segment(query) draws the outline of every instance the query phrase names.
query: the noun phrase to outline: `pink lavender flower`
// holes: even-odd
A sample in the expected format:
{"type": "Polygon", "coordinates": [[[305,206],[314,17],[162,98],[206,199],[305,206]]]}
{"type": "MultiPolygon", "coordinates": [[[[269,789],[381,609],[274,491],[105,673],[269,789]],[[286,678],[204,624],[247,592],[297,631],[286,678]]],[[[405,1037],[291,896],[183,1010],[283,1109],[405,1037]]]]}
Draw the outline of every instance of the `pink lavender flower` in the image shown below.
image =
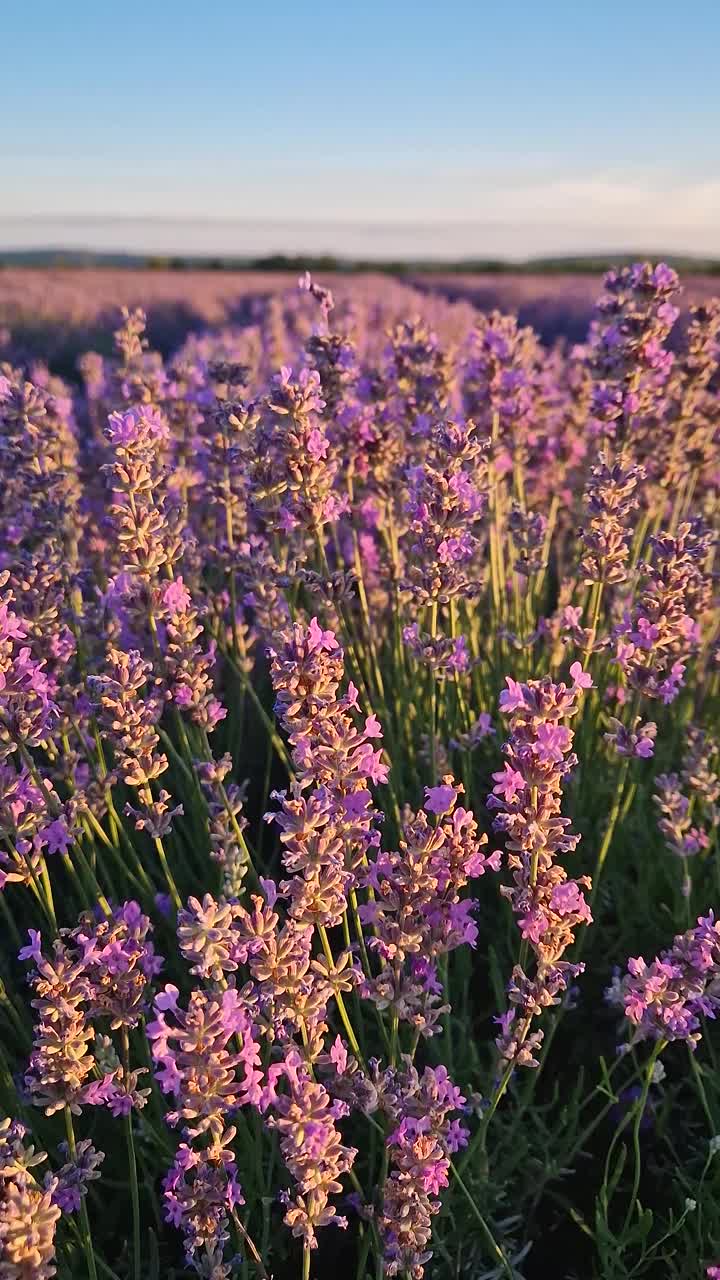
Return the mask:
{"type": "Polygon", "coordinates": [[[5,1119],[0,1122],[0,1272],[5,1280],[49,1280],[56,1274],[55,1259],[55,1233],[62,1212],[58,1201],[59,1181],[49,1173],[40,1185],[32,1171],[47,1159],[44,1152],[36,1152],[34,1147],[26,1145],[27,1129],[20,1123],[5,1119]]]}
{"type": "Polygon", "coordinates": [[[709,837],[703,829],[692,823],[690,798],[681,791],[678,774],[658,774],[655,781],[656,793],[653,799],[661,815],[658,822],[658,827],[671,851],[681,858],[692,857],[709,846],[709,837]]]}
{"type": "Polygon", "coordinates": [[[252,980],[248,990],[261,1025],[270,1030],[272,1037],[284,1043],[297,1036],[302,1039],[304,1053],[309,1062],[314,1062],[324,1050],[324,1040],[328,1030],[327,1009],[334,994],[347,992],[356,984],[356,973],[350,952],[346,951],[337,956],[332,970],[326,959],[315,958],[312,950],[313,928],[289,915],[281,925],[275,906],[277,891],[275,883],[264,881],[263,886],[266,897],[253,896],[251,911],[242,907],[238,919],[238,931],[252,980]]]}
{"type": "Polygon", "coordinates": [[[210,843],[210,856],[221,866],[223,878],[223,892],[227,898],[238,898],[249,866],[249,856],[243,833],[247,826],[247,820],[243,814],[246,786],[224,781],[232,768],[232,757],[227,753],[218,760],[195,761],[195,767],[208,808],[208,832],[210,843]]]}
{"type": "Polygon", "coordinates": [[[290,1051],[276,1068],[271,1068],[274,1095],[272,1113],[267,1119],[268,1126],[278,1132],[283,1159],[294,1181],[293,1193],[284,1197],[286,1208],[284,1220],[295,1236],[302,1237],[310,1248],[317,1248],[317,1229],[333,1223],[345,1228],[346,1220],[337,1213],[331,1198],[343,1192],[341,1177],[352,1168],[357,1151],[344,1145],[336,1121],[348,1113],[345,1103],[331,1100],[324,1086],[313,1080],[298,1052],[290,1051]],[[287,1093],[277,1088],[283,1082],[287,1093]]]}
{"type": "Polygon", "coordinates": [[[604,734],[604,739],[620,756],[635,757],[646,759],[651,758],[654,754],[655,741],[657,733],[657,725],[653,721],[642,723],[640,716],[636,716],[631,725],[627,726],[614,717],[608,716],[609,731],[604,734]]]}
{"type": "Polygon", "coordinates": [[[447,1186],[451,1155],[467,1143],[468,1131],[459,1121],[450,1118],[454,1112],[465,1110],[466,1100],[450,1079],[445,1067],[425,1068],[422,1075],[408,1062],[401,1070],[388,1069],[378,1081],[378,1091],[382,1107],[387,1113],[392,1128],[387,1141],[390,1158],[390,1173],[385,1186],[379,1227],[383,1243],[386,1275],[410,1274],[417,1280],[421,1280],[433,1252],[429,1249],[433,1218],[440,1209],[439,1193],[447,1186]]]}
{"type": "Polygon", "coordinates": [[[498,812],[493,826],[506,834],[506,847],[514,884],[500,890],[510,901],[518,919],[524,948],[531,950],[537,963],[534,977],[530,979],[521,963],[515,966],[509,988],[511,1008],[500,1020],[501,1032],[497,1047],[508,1065],[538,1065],[532,1053],[542,1040],[542,1031],[529,1035],[532,1020],[547,1006],[557,1003],[570,978],[579,975],[583,966],[561,960],[573,940],[576,927],[593,920],[583,891],[591,886],[587,876],[570,880],[557,855],[575,850],[579,838],[568,832],[569,820],[561,816],[562,782],[578,761],[572,752],[573,734],[566,722],[578,712],[581,694],[591,683],[578,662],[571,667],[572,687],[555,683],[548,677],[523,684],[507,678],[508,689],[500,696],[500,709],[511,718],[511,734],[505,749],[508,758],[502,770],[494,774],[495,785],[487,805],[498,812]]]}
{"type": "Polygon", "coordinates": [[[462,733],[451,739],[449,744],[452,748],[470,751],[475,750],[484,739],[494,735],[495,731],[492,724],[492,718],[489,712],[481,712],[474,723],[466,733],[462,733]]]}
{"type": "Polygon", "coordinates": [[[632,538],[634,530],[633,517],[639,502],[638,487],[645,476],[641,467],[610,460],[605,453],[601,453],[598,462],[591,468],[583,503],[588,519],[580,533],[583,554],[580,567],[585,582],[605,583],[615,585],[625,582],[632,538]]]}
{"type": "Polygon", "coordinates": [[[162,596],[167,634],[165,660],[172,700],[181,711],[189,713],[191,719],[208,733],[228,714],[214,693],[212,672],[215,662],[215,646],[213,641],[205,648],[201,642],[203,629],[182,576],[169,582],[163,589],[162,596]]]}
{"type": "Polygon", "coordinates": [[[223,1262],[223,1250],[229,1238],[229,1221],[238,1207],[245,1203],[238,1178],[237,1167],[227,1148],[223,1148],[221,1158],[207,1149],[197,1150],[182,1142],[178,1149],[172,1166],[162,1183],[166,1219],[182,1230],[187,1263],[201,1275],[223,1280],[231,1275],[230,1265],[223,1262]]]}
{"type": "Polygon", "coordinates": [[[440,786],[426,789],[425,810],[406,816],[399,851],[392,853],[378,852],[363,879],[374,896],[360,908],[360,918],[374,929],[367,946],[382,964],[378,975],[367,978],[362,988],[364,996],[383,1009],[388,1007],[400,1020],[410,1022],[427,1037],[436,1033],[442,1008],[437,1001],[443,990],[437,980],[437,958],[464,944],[475,945],[478,930],[473,916],[478,903],[460,895],[469,880],[499,868],[500,853],[486,853],[487,837],[480,833],[472,813],[455,803],[463,788],[448,775],[440,786]]]}
{"type": "Polygon", "coordinates": [[[167,497],[166,472],[161,450],[169,438],[169,429],[163,414],[150,404],[109,415],[106,435],[112,449],[112,461],[104,465],[112,490],[109,515],[122,559],[122,568],[147,585],[156,579],[161,568],[172,566],[181,552],[180,513],[167,497]]]}
{"type": "Polygon", "coordinates": [[[290,367],[284,366],[276,377],[267,402],[267,417],[262,426],[259,444],[268,469],[268,487],[282,494],[281,504],[274,515],[270,508],[263,511],[265,522],[274,523],[288,533],[298,526],[301,531],[317,536],[328,521],[333,523],[346,508],[346,500],[334,492],[333,486],[338,464],[328,440],[326,425],[322,415],[327,405],[322,395],[319,372],[303,367],[296,379],[290,367]]]}
{"type": "Polygon", "coordinates": [[[477,421],[486,435],[490,435],[495,421],[498,435],[512,467],[512,455],[525,447],[532,426],[536,404],[537,365],[539,354],[537,339],[530,328],[518,326],[517,318],[495,311],[488,315],[479,315],[462,357],[463,397],[466,412],[477,421]]]}
{"type": "Polygon", "coordinates": [[[393,401],[393,415],[396,421],[408,422],[410,433],[425,435],[432,423],[445,418],[450,398],[450,367],[448,357],[441,345],[438,335],[420,320],[397,323],[391,333],[385,351],[387,366],[387,380],[393,401]]]}
{"type": "Polygon", "coordinates": [[[403,640],[410,652],[433,672],[436,678],[440,681],[465,673],[470,669],[471,659],[465,636],[449,637],[440,635],[432,636],[420,631],[419,624],[416,622],[405,627],[402,633],[403,640]]]}
{"type": "Polygon", "coordinates": [[[191,1139],[208,1132],[215,1141],[224,1130],[227,1116],[241,1106],[260,1102],[262,1076],[259,1047],[255,1039],[252,1018],[240,993],[234,987],[215,994],[195,989],[191,994],[186,1011],[180,1007],[178,989],[170,984],[155,997],[155,1018],[146,1028],[156,1066],[156,1076],[163,1090],[175,1098],[176,1108],[167,1115],[170,1124],[181,1125],[191,1139]]]}
{"type": "Polygon", "coordinates": [[[65,852],[73,840],[72,821],[48,780],[45,788],[39,785],[25,763],[19,772],[8,762],[0,765],[0,833],[4,838],[8,852],[0,849],[0,891],[7,883],[30,884],[40,875],[45,853],[65,852]],[[49,807],[51,803],[59,816],[50,820],[49,807]]]}
{"type": "Polygon", "coordinates": [[[685,1040],[693,1050],[701,1038],[701,1017],[714,1018],[720,1006],[717,985],[720,974],[720,927],[712,912],[706,917],[700,917],[695,928],[675,937],[671,948],[663,952],[648,965],[642,957],[628,960],[628,974],[621,983],[620,995],[628,1021],[631,1025],[633,1043],[648,1038],[658,1041],[685,1040]]]}
{"type": "Polygon", "coordinates": [[[181,952],[190,965],[190,972],[195,975],[218,982],[224,981],[225,975],[236,971],[241,963],[247,960],[247,946],[242,942],[236,923],[243,910],[237,903],[216,900],[209,894],[205,894],[201,902],[192,896],[188,899],[187,908],[178,913],[177,934],[181,952]]]}
{"type": "Polygon", "coordinates": [[[297,782],[290,795],[279,792],[280,812],[268,816],[280,826],[284,866],[294,877],[282,886],[291,898],[291,913],[300,923],[338,924],[347,905],[347,893],[355,886],[357,867],[379,841],[375,826],[378,816],[371,803],[370,785],[384,782],[389,774],[380,750],[373,745],[383,734],[375,715],[366,716],[362,729],[356,723],[358,692],[351,682],[344,697],[338,695],[344,667],[344,653],[332,631],[322,629],[314,618],[306,629],[300,624],[278,636],[276,647],[270,650],[272,680],[276,695],[276,710],[288,732],[297,782]]]}
{"type": "Polygon", "coordinates": [[[151,679],[152,667],[136,649],[126,653],[117,649],[110,649],[107,672],[92,679],[92,688],[97,700],[100,721],[107,731],[116,753],[117,765],[126,783],[137,790],[141,803],[141,808],[128,804],[125,811],[134,818],[137,830],[147,829],[154,838],[161,838],[170,832],[173,818],[183,812],[182,805],[169,808],[170,794],[163,789],[156,799],[150,785],[168,769],[168,759],[164,753],[158,751],[159,737],[156,727],[162,713],[164,697],[156,681],[151,679]]]}
{"type": "Polygon", "coordinates": [[[94,1061],[89,1048],[95,1034],[88,1014],[94,990],[87,974],[87,953],[83,956],[60,940],[55,941],[51,958],[45,958],[40,948],[40,935],[32,930],[30,945],[20,951],[20,959],[33,959],[35,970],[31,979],[35,995],[32,1004],[38,1015],[29,1067],[25,1077],[26,1086],[35,1104],[43,1107],[48,1115],[66,1106],[79,1115],[91,1086],[94,1061]]]}
{"type": "Polygon", "coordinates": [[[598,320],[591,337],[591,366],[595,380],[591,410],[604,429],[623,438],[634,422],[655,409],[657,396],[662,390],[671,370],[673,357],[663,346],[679,314],[672,301],[678,290],[677,274],[663,263],[654,268],[649,264],[638,263],[605,275],[605,292],[597,304],[598,320]]]}
{"type": "Polygon", "coordinates": [[[408,470],[407,515],[413,540],[408,549],[408,569],[403,585],[419,603],[445,603],[457,597],[478,594],[480,587],[478,571],[475,562],[480,543],[478,535],[486,508],[486,466],[483,459],[485,446],[476,438],[474,422],[460,424],[445,422],[434,428],[431,434],[431,450],[424,462],[408,470]]]}
{"type": "MultiPolygon", "coordinates": [[[[26,626],[14,610],[14,594],[10,591],[0,593],[0,760],[16,752],[20,743],[27,747],[37,745],[49,736],[58,714],[58,709],[51,695],[51,687],[44,668],[46,663],[34,660],[30,646],[24,643],[27,635],[26,626]]],[[[7,583],[9,574],[0,570],[0,589],[7,583]]]]}
{"type": "Polygon", "coordinates": [[[127,901],[111,917],[98,919],[86,918],[68,935],[78,947],[85,962],[85,972],[92,988],[91,1017],[108,1017],[112,1029],[136,1027],[147,1010],[151,984],[164,965],[148,936],[153,931],[150,921],[135,901],[127,901]]]}
{"type": "Polygon", "coordinates": [[[618,639],[616,660],[625,673],[632,688],[647,697],[658,699],[667,704],[674,700],[683,684],[689,658],[700,645],[700,618],[710,602],[710,585],[706,569],[707,556],[714,537],[700,518],[680,525],[676,535],[660,535],[650,540],[654,560],[643,565],[643,580],[635,612],[616,628],[615,634],[618,639]]]}

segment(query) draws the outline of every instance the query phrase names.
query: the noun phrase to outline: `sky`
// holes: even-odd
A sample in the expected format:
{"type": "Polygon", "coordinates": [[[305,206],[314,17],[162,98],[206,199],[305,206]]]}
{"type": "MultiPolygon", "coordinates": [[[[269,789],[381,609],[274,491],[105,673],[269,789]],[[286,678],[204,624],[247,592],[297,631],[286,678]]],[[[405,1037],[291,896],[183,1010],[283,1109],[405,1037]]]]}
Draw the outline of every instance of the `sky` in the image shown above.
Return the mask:
{"type": "Polygon", "coordinates": [[[47,246],[172,253],[239,254],[333,252],[348,256],[505,257],[639,250],[720,255],[720,4],[715,0],[511,0],[370,0],[289,4],[282,0],[122,0],[121,5],[84,0],[9,2],[2,13],[3,69],[0,84],[0,249],[47,246]]]}

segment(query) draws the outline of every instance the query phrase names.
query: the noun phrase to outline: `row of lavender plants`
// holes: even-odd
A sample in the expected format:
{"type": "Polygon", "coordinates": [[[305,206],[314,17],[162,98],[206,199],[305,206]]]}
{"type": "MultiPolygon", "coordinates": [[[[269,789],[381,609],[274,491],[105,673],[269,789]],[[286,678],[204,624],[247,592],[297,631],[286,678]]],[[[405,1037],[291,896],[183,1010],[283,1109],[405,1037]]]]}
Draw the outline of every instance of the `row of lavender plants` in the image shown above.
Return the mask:
{"type": "Polygon", "coordinates": [[[512,318],[412,296],[376,291],[331,293],[311,280],[255,306],[245,326],[191,337],[169,362],[147,348],[141,311],[125,312],[109,360],[87,353],[71,386],[40,364],[0,365],[0,1273],[1,1280],[270,1277],[443,1278],[720,1276],[720,1083],[712,1021],[720,1002],[718,699],[720,612],[716,593],[720,303],[686,313],[676,342],[678,281],[670,268],[643,264],[607,276],[586,344],[547,350],[512,318]]]}

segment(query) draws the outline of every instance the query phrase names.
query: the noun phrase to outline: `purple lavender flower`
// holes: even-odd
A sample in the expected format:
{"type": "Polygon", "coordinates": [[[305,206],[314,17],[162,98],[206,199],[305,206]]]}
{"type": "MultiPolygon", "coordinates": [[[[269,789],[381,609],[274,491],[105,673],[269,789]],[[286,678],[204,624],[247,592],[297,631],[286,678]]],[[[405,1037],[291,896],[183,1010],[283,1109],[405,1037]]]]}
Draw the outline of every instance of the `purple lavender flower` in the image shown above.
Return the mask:
{"type": "Polygon", "coordinates": [[[294,1180],[293,1194],[285,1197],[286,1211],[284,1220],[295,1236],[302,1237],[310,1248],[317,1248],[317,1229],[333,1223],[345,1228],[346,1220],[337,1213],[331,1199],[342,1192],[341,1178],[353,1166],[356,1150],[343,1145],[336,1121],[348,1112],[344,1103],[331,1100],[324,1086],[312,1080],[306,1066],[297,1051],[290,1051],[272,1073],[274,1100],[272,1113],[267,1122],[270,1128],[278,1131],[283,1158],[294,1180]],[[288,1092],[277,1089],[282,1081],[288,1092]]]}
{"type": "Polygon", "coordinates": [[[196,1150],[183,1142],[178,1149],[172,1166],[162,1183],[166,1220],[182,1230],[187,1262],[201,1275],[223,1280],[231,1275],[230,1265],[223,1262],[223,1250],[229,1238],[229,1221],[237,1208],[245,1203],[238,1177],[236,1163],[225,1148],[220,1159],[206,1150],[196,1150]]]}
{"type": "Polygon", "coordinates": [[[466,1144],[469,1132],[457,1119],[450,1119],[454,1112],[465,1110],[466,1100],[450,1079],[444,1067],[426,1068],[421,1076],[409,1062],[400,1070],[388,1069],[378,1081],[379,1097],[391,1123],[391,1131],[387,1140],[390,1157],[390,1172],[384,1191],[380,1230],[383,1242],[386,1275],[408,1273],[420,1280],[432,1255],[429,1245],[433,1218],[440,1209],[439,1193],[448,1184],[450,1156],[466,1144]]]}
{"type": "Polygon", "coordinates": [[[631,1026],[633,1043],[648,1038],[658,1041],[685,1040],[693,1050],[701,1038],[701,1017],[714,1018],[720,1006],[720,998],[716,989],[720,971],[720,927],[712,912],[706,917],[700,917],[695,928],[675,937],[672,947],[662,953],[648,965],[642,957],[628,960],[628,972],[621,985],[620,992],[626,1016],[631,1026]]]}
{"type": "Polygon", "coordinates": [[[464,944],[475,945],[478,930],[473,916],[478,903],[460,895],[469,880],[499,868],[500,854],[486,852],[487,837],[480,833],[472,813],[455,803],[463,788],[448,775],[440,786],[426,789],[425,808],[417,814],[407,813],[399,850],[394,853],[377,852],[363,879],[373,896],[360,909],[360,918],[374,929],[367,946],[382,964],[378,975],[366,978],[361,991],[381,1009],[389,1008],[399,1020],[412,1023],[425,1037],[437,1033],[439,1016],[447,1008],[438,1004],[442,989],[437,980],[437,959],[464,944]]]}
{"type": "Polygon", "coordinates": [[[494,774],[495,785],[487,806],[497,811],[494,828],[505,833],[509,867],[513,872],[513,885],[501,888],[518,918],[524,951],[531,950],[536,960],[535,976],[530,979],[522,963],[515,966],[508,990],[512,1008],[499,1019],[502,1034],[496,1044],[507,1065],[538,1065],[532,1051],[542,1042],[542,1030],[529,1035],[532,1020],[546,1007],[557,1003],[569,980],[581,973],[584,966],[561,960],[574,938],[575,928],[593,920],[583,892],[591,887],[587,876],[569,880],[565,869],[557,860],[559,854],[574,851],[579,839],[568,832],[569,820],[561,816],[562,783],[578,760],[572,753],[573,734],[566,722],[578,712],[581,692],[592,684],[591,679],[576,662],[571,669],[573,685],[556,684],[548,678],[520,683],[507,677],[507,690],[500,696],[500,709],[511,718],[511,734],[505,749],[508,758],[502,770],[494,774]]]}
{"type": "Polygon", "coordinates": [[[22,1124],[4,1118],[0,1123],[0,1267],[6,1280],[22,1280],[26,1277],[36,1280],[50,1280],[55,1274],[55,1233],[62,1212],[58,1200],[59,1182],[53,1175],[47,1174],[41,1185],[32,1171],[48,1157],[26,1144],[27,1130],[22,1124]]]}
{"type": "Polygon", "coordinates": [[[240,993],[234,987],[217,994],[196,990],[191,993],[187,1010],[180,1008],[178,989],[169,984],[155,999],[155,1018],[146,1028],[156,1066],[156,1076],[164,1092],[174,1096],[177,1108],[168,1114],[169,1123],[183,1127],[189,1137],[195,1138],[207,1131],[216,1142],[225,1129],[225,1120],[232,1111],[249,1103],[258,1104],[261,1096],[260,1050],[255,1038],[251,1015],[240,993]]]}

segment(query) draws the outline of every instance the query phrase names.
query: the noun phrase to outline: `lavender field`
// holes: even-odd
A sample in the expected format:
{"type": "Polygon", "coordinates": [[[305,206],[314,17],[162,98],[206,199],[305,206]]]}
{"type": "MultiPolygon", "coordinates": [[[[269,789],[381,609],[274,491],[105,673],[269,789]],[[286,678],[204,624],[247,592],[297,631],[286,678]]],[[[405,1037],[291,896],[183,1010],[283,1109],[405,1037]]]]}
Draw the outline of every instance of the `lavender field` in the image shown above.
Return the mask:
{"type": "Polygon", "coordinates": [[[720,613],[717,572],[720,453],[720,307],[708,278],[680,282],[669,266],[641,264],[597,278],[563,277],[288,278],[267,274],[2,271],[0,283],[0,1280],[180,1280],[181,1276],[377,1280],[595,1280],[720,1278],[720,863],[720,613]]]}
{"type": "MultiPolygon", "coordinates": [[[[81,269],[61,268],[27,269],[8,267],[0,271],[0,330],[12,331],[14,356],[49,361],[56,372],[61,370],[73,380],[78,356],[90,348],[110,354],[120,306],[141,307],[146,314],[148,341],[165,355],[173,354],[190,332],[254,322],[265,310],[268,298],[294,289],[298,276],[282,272],[186,270],[180,271],[98,268],[81,269]]],[[[336,294],[348,294],[367,303],[376,299],[404,318],[421,312],[428,323],[436,324],[434,299],[455,304],[461,310],[460,325],[471,328],[474,310],[515,313],[523,326],[530,325],[547,346],[562,338],[581,343],[587,335],[599,289],[597,276],[573,273],[543,274],[520,273],[446,274],[439,272],[406,276],[403,282],[381,274],[370,275],[322,277],[336,294]]],[[[681,324],[691,306],[708,302],[720,289],[718,277],[696,274],[683,279],[681,324]]]]}

